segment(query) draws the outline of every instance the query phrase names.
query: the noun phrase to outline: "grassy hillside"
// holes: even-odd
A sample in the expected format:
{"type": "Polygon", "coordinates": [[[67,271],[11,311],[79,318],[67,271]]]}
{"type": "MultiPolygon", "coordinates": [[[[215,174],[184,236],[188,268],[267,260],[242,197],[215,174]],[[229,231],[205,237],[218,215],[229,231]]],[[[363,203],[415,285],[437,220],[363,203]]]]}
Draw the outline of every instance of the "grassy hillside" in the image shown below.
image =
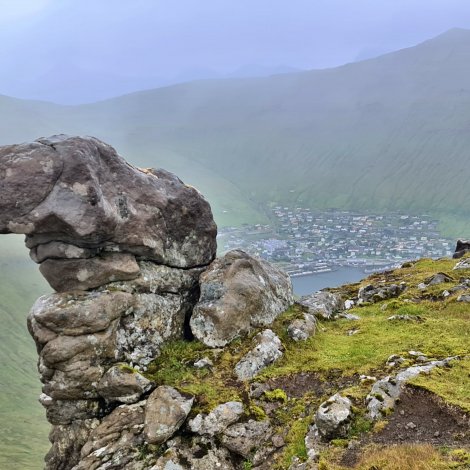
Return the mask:
{"type": "Polygon", "coordinates": [[[0,115],[9,117],[0,124],[0,143],[13,142],[56,132],[95,135],[113,144],[134,163],[145,166],[162,166],[177,172],[189,183],[201,189],[213,204],[217,220],[220,224],[248,222],[261,218],[266,202],[275,201],[321,208],[344,208],[383,211],[401,209],[414,212],[432,212],[444,221],[443,228],[449,236],[463,235],[469,230],[470,208],[466,186],[470,173],[467,156],[470,145],[470,31],[456,29],[417,46],[373,59],[336,68],[251,79],[206,80],[137,93],[90,105],[75,107],[57,106],[0,98],[0,115]]]}
{"type": "MultiPolygon", "coordinates": [[[[397,298],[366,304],[350,310],[360,318],[354,322],[345,318],[319,322],[316,334],[305,341],[294,342],[287,334],[287,327],[294,319],[302,318],[302,310],[297,304],[277,318],[272,328],[282,340],[284,356],[248,383],[237,381],[234,371],[235,364],[253,345],[251,337],[235,341],[222,352],[209,349],[199,342],[176,341],[168,344],[149,370],[148,375],[159,384],[167,384],[197,396],[191,415],[212,410],[218,404],[231,400],[243,401],[249,418],[260,420],[269,418],[286,443],[271,456],[269,469],[289,469],[293,456],[306,461],[307,454],[304,438],[320,404],[335,393],[349,397],[353,403],[355,417],[346,439],[334,439],[320,452],[318,468],[322,470],[373,470],[421,470],[468,469],[470,462],[470,431],[468,418],[470,411],[470,322],[469,304],[456,301],[462,291],[446,295],[444,291],[458,285],[460,276],[468,277],[470,270],[453,271],[456,260],[444,259],[436,261],[423,259],[404,268],[374,275],[360,282],[332,289],[344,299],[355,298],[360,287],[371,283],[381,286],[405,282],[408,288],[397,298]],[[395,409],[375,423],[367,418],[366,399],[375,380],[360,380],[360,374],[379,379],[395,375],[400,371],[417,363],[413,351],[419,351],[431,359],[460,356],[447,367],[416,377],[406,388],[395,409]],[[431,286],[422,291],[417,286],[438,272],[445,272],[452,278],[450,282],[431,286]],[[207,356],[215,363],[210,370],[194,368],[193,363],[207,356]],[[403,357],[403,364],[387,364],[388,357],[396,354],[403,357]],[[248,393],[260,383],[265,390],[259,397],[248,393]],[[404,425],[410,422],[416,423],[420,431],[407,431],[404,425]],[[409,321],[387,319],[393,315],[409,315],[409,321]]],[[[251,468],[249,458],[244,468],[251,468]]]]}
{"type": "Polygon", "coordinates": [[[40,295],[50,290],[29,259],[21,237],[2,236],[0,248],[0,397],[0,468],[7,470],[38,470],[43,468],[42,459],[49,446],[47,437],[49,429],[42,406],[37,401],[40,391],[39,377],[36,370],[37,355],[34,342],[27,332],[26,317],[33,302],[40,295]]]}

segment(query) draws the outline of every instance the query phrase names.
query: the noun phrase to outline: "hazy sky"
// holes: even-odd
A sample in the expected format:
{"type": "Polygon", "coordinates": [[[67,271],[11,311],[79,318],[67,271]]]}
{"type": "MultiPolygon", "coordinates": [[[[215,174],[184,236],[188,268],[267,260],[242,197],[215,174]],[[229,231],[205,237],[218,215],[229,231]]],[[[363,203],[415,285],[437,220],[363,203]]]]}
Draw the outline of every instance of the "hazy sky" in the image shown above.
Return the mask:
{"type": "Polygon", "coordinates": [[[304,69],[329,67],[413,45],[453,27],[470,28],[470,0],[0,0],[0,93],[19,96],[70,101],[84,101],[174,81],[200,77],[224,76],[245,65],[272,66],[289,66],[304,69]]]}

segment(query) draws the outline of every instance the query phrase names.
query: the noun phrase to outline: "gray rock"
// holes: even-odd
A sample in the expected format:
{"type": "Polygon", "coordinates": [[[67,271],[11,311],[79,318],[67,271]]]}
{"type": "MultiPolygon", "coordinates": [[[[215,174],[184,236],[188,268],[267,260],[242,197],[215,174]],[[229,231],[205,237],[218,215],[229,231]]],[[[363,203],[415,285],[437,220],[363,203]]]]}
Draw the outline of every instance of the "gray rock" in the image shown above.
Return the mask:
{"type": "Polygon", "coordinates": [[[324,439],[330,440],[334,438],[345,437],[350,427],[352,417],[351,402],[348,398],[343,397],[339,394],[335,394],[326,401],[321,404],[316,413],[315,418],[315,422],[319,435],[324,439]]]}
{"type": "MultiPolygon", "coordinates": [[[[213,260],[216,250],[216,228],[209,205],[195,189],[185,185],[175,176],[163,170],[140,170],[130,165],[110,146],[94,138],[71,137],[60,135],[25,144],[0,147],[0,166],[2,198],[0,205],[0,233],[22,233],[27,235],[27,246],[37,252],[42,250],[38,247],[54,241],[81,248],[126,252],[170,266],[185,268],[206,265],[213,260]]],[[[64,247],[57,247],[57,252],[51,249],[47,259],[62,258],[64,247]]]]}
{"type": "Polygon", "coordinates": [[[220,347],[226,345],[235,338],[246,334],[254,327],[266,326],[271,324],[277,316],[288,308],[293,302],[292,286],[288,275],[261,259],[255,258],[240,250],[234,250],[215,260],[201,276],[200,281],[201,294],[190,321],[191,330],[196,337],[209,347],[220,347]]]}
{"type": "Polygon", "coordinates": [[[72,470],[87,470],[101,468],[111,468],[108,464],[112,462],[113,468],[132,469],[140,447],[144,445],[144,439],[142,431],[144,424],[144,411],[145,401],[130,405],[122,405],[116,408],[99,423],[90,433],[86,442],[81,449],[80,456],[80,462],[72,470]]]}
{"type": "Polygon", "coordinates": [[[271,426],[268,420],[260,421],[249,420],[247,423],[238,423],[228,427],[223,433],[221,439],[222,444],[231,451],[242,456],[242,457],[247,458],[256,450],[265,444],[271,437],[273,433],[271,426]]]}
{"type": "Polygon", "coordinates": [[[99,417],[102,412],[101,406],[99,400],[55,400],[45,394],[41,394],[40,402],[46,409],[46,415],[48,422],[54,425],[66,425],[78,420],[87,420],[99,417]],[[48,397],[48,399],[44,399],[44,397],[48,397]]]}
{"type": "Polygon", "coordinates": [[[152,383],[138,372],[130,367],[126,364],[119,364],[108,369],[101,379],[97,386],[97,390],[100,396],[104,398],[108,402],[119,402],[129,404],[137,402],[143,394],[149,391],[152,387],[152,383]]]}
{"type": "Polygon", "coordinates": [[[134,255],[123,253],[108,253],[96,257],[85,259],[48,259],[41,263],[40,268],[41,272],[53,289],[59,292],[63,292],[75,290],[86,290],[101,286],[112,282],[133,279],[137,277],[140,271],[134,255]]]}
{"type": "Polygon", "coordinates": [[[369,418],[375,420],[382,418],[388,411],[393,410],[396,402],[401,392],[401,384],[390,377],[386,377],[378,381],[373,385],[370,393],[366,398],[369,418]]]}
{"type": "Polygon", "coordinates": [[[457,300],[458,302],[462,302],[466,303],[470,302],[470,295],[466,294],[466,295],[461,294],[463,295],[458,296],[457,300]]]}
{"type": "Polygon", "coordinates": [[[299,300],[299,304],[307,308],[310,314],[323,319],[330,319],[343,308],[343,303],[340,295],[325,291],[319,291],[308,296],[304,296],[299,300]]]}
{"type": "Polygon", "coordinates": [[[207,415],[199,414],[193,419],[188,422],[189,429],[194,433],[201,435],[213,436],[222,432],[229,426],[239,420],[244,412],[242,402],[228,402],[218,406],[207,415]]]}
{"type": "Polygon", "coordinates": [[[425,280],[425,284],[428,286],[437,285],[442,283],[446,283],[454,281],[454,279],[446,274],[441,272],[439,272],[430,277],[425,280]]]}
{"type": "Polygon", "coordinates": [[[202,368],[209,368],[213,366],[213,363],[209,358],[205,357],[199,360],[194,363],[194,367],[201,369],[202,368]]]}
{"type": "Polygon", "coordinates": [[[456,246],[454,254],[453,253],[453,258],[460,258],[465,255],[469,250],[470,252],[470,241],[466,240],[458,240],[456,246]]]}
{"type": "Polygon", "coordinates": [[[470,258],[465,258],[461,260],[454,266],[454,268],[452,269],[457,270],[470,269],[470,258]]]}
{"type": "MultiPolygon", "coordinates": [[[[134,307],[134,299],[132,295],[124,292],[105,292],[74,292],[54,294],[43,296],[36,301],[31,310],[30,315],[38,325],[48,329],[55,333],[70,336],[75,336],[96,333],[107,329],[113,321],[128,313],[134,307]]],[[[33,336],[37,335],[34,327],[32,327],[33,336]]]]}
{"type": "Polygon", "coordinates": [[[361,317],[357,315],[349,313],[342,313],[338,315],[339,318],[343,318],[347,320],[353,321],[357,321],[361,319],[361,317]]]}
{"type": "Polygon", "coordinates": [[[391,298],[397,297],[403,293],[406,288],[406,284],[402,282],[398,286],[397,284],[393,284],[386,286],[375,286],[371,284],[365,286],[360,288],[358,294],[359,303],[370,302],[374,303],[391,298]]]}
{"type": "Polygon", "coordinates": [[[315,334],[316,326],[316,320],[314,316],[305,312],[303,320],[297,319],[292,322],[288,327],[287,330],[289,337],[295,341],[304,341],[315,334]]]}
{"type": "Polygon", "coordinates": [[[406,315],[393,315],[387,318],[388,321],[406,321],[419,322],[423,322],[424,320],[421,316],[417,315],[410,315],[404,314],[406,315]]]}
{"type": "Polygon", "coordinates": [[[52,446],[45,458],[45,470],[71,469],[78,464],[81,456],[81,450],[83,446],[87,441],[92,430],[98,425],[99,421],[94,418],[89,420],[77,420],[67,425],[56,425],[52,426],[49,438],[52,446]]]}
{"type": "Polygon", "coordinates": [[[146,440],[151,444],[161,444],[170,438],[181,426],[186,419],[191,409],[195,397],[182,394],[172,387],[166,386],[161,386],[152,392],[147,401],[145,412],[145,425],[144,429],[146,440]]]}
{"type": "Polygon", "coordinates": [[[256,346],[243,357],[235,366],[235,372],[239,380],[248,380],[254,377],[258,374],[265,368],[273,363],[283,355],[282,350],[282,343],[275,333],[271,330],[267,329],[255,336],[254,341],[256,346]]]}
{"type": "Polygon", "coordinates": [[[184,296],[169,293],[164,295],[152,294],[137,294],[133,296],[135,304],[131,313],[121,318],[116,335],[116,356],[119,360],[133,364],[145,369],[150,362],[157,357],[164,342],[173,339],[183,339],[185,321],[191,310],[192,305],[184,296]]]}
{"type": "Polygon", "coordinates": [[[344,302],[344,307],[347,311],[348,310],[354,307],[355,303],[354,300],[350,299],[349,299],[344,302]]]}
{"type": "MultiPolygon", "coordinates": [[[[457,357],[449,357],[445,359],[436,361],[430,361],[426,364],[412,366],[399,372],[394,378],[390,377],[386,377],[376,382],[373,386],[371,391],[366,398],[368,411],[368,415],[371,419],[375,420],[379,419],[389,412],[393,410],[406,382],[422,373],[428,373],[436,367],[443,367],[448,366],[451,361],[457,359],[457,357]]],[[[410,351],[409,354],[414,357],[427,359],[420,351],[410,351]]]]}

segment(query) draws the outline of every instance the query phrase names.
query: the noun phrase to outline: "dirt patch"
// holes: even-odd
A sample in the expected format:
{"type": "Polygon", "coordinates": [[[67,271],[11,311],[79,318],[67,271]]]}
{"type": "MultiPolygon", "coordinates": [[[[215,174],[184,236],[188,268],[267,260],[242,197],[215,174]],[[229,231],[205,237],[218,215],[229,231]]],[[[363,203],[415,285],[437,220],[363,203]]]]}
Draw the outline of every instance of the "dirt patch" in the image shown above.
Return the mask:
{"type": "Polygon", "coordinates": [[[363,447],[372,443],[386,445],[413,443],[427,443],[437,447],[442,446],[470,448],[470,416],[459,409],[448,405],[436,395],[424,389],[408,385],[403,392],[393,414],[387,418],[388,422],[384,429],[379,432],[370,434],[361,439],[359,445],[345,453],[341,463],[347,466],[353,466],[357,461],[363,447]]]}
{"type": "Polygon", "coordinates": [[[336,393],[339,390],[346,388],[359,383],[359,375],[355,375],[348,377],[341,376],[341,371],[329,370],[326,376],[311,372],[305,372],[274,378],[267,381],[268,389],[280,389],[284,390],[289,398],[301,398],[309,392],[318,397],[336,393]]]}

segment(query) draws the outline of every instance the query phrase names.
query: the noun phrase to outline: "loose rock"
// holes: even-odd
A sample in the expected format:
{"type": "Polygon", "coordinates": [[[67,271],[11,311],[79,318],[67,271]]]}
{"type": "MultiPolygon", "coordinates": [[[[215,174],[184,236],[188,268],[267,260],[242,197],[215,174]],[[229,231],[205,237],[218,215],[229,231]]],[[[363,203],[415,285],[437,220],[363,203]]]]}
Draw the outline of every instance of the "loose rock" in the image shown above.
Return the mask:
{"type": "Polygon", "coordinates": [[[247,380],[253,378],[269,365],[273,363],[282,356],[282,343],[275,333],[271,330],[267,329],[255,336],[254,341],[257,345],[239,361],[235,367],[235,373],[240,380],[247,380]]]}
{"type": "Polygon", "coordinates": [[[168,386],[159,386],[149,397],[145,409],[145,425],[144,429],[146,440],[151,444],[161,444],[170,438],[181,426],[187,417],[191,409],[194,399],[192,396],[184,396],[175,389],[168,386]]]}
{"type": "Polygon", "coordinates": [[[200,298],[194,309],[190,322],[191,330],[196,337],[209,347],[218,347],[225,346],[236,337],[247,334],[253,327],[267,326],[271,324],[277,316],[288,308],[293,302],[292,286],[289,277],[281,271],[263,260],[255,258],[240,250],[229,251],[223,258],[216,259],[200,277],[200,285],[201,293],[200,298]]]}

